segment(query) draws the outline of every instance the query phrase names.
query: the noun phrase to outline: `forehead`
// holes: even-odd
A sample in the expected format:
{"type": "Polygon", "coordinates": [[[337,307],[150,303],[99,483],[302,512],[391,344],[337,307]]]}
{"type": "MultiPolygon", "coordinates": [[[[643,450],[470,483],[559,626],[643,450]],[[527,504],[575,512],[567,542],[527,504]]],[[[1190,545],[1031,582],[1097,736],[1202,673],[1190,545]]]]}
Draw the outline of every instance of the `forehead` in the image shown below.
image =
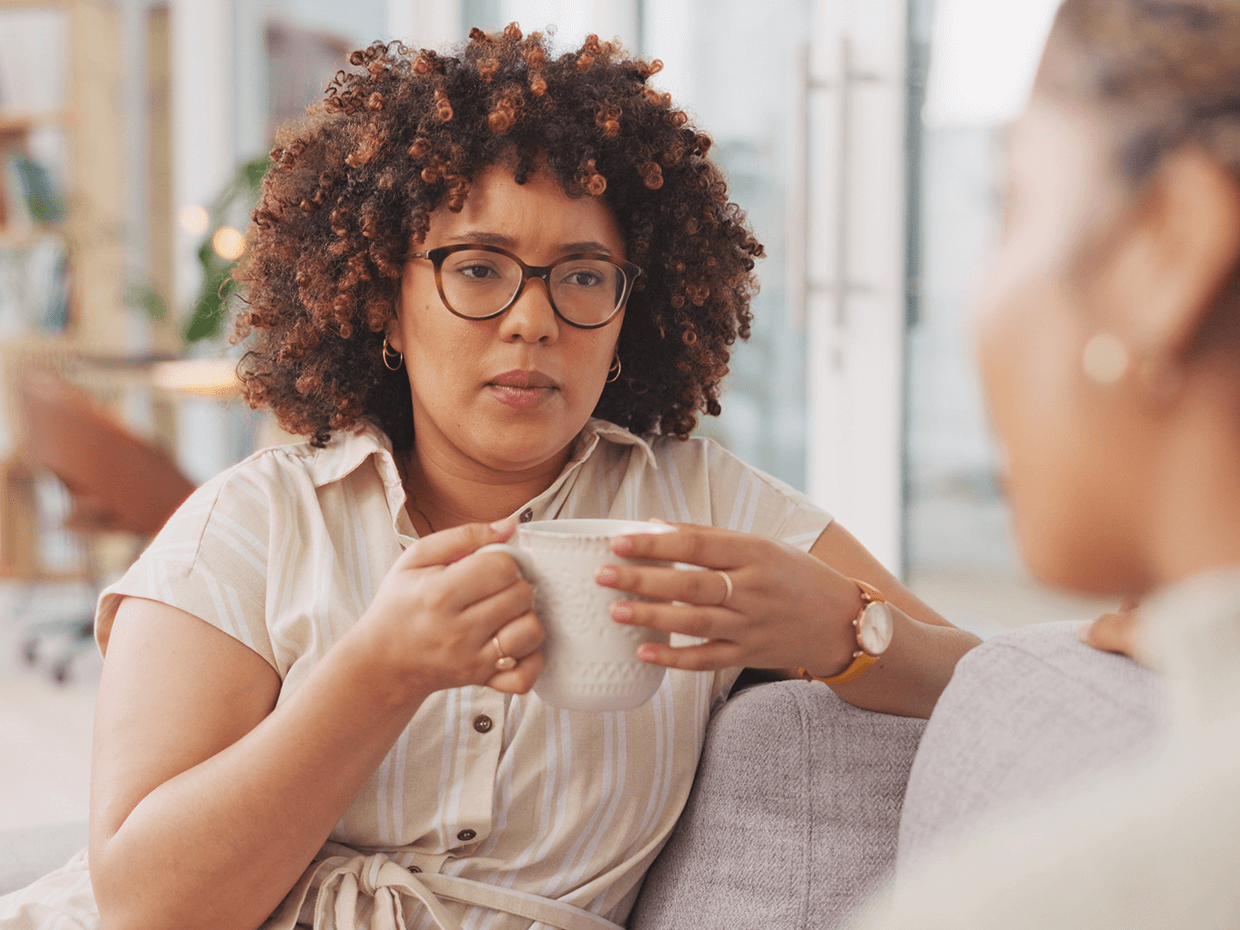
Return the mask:
{"type": "Polygon", "coordinates": [[[533,171],[524,184],[518,184],[510,167],[500,164],[483,169],[473,180],[461,210],[455,213],[443,206],[432,214],[428,239],[465,241],[470,239],[497,244],[557,246],[569,243],[594,243],[612,251],[623,249],[623,237],[613,212],[603,198],[591,196],[569,196],[555,177],[545,170],[533,171]]]}

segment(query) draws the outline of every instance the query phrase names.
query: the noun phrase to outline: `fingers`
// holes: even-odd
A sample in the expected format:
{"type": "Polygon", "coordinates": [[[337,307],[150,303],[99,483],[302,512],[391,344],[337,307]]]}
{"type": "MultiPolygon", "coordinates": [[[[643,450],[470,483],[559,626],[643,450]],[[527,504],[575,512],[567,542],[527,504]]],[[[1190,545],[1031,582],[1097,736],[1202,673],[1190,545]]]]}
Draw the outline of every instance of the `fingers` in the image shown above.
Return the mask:
{"type": "Polygon", "coordinates": [[[655,643],[646,643],[639,647],[637,654],[640,659],[651,664],[688,671],[712,671],[741,664],[741,649],[736,644],[720,640],[712,640],[698,645],[674,647],[655,643]]]}
{"type": "Polygon", "coordinates": [[[616,555],[628,558],[651,559],[680,562],[715,569],[729,569],[755,561],[758,549],[766,540],[755,536],[722,529],[684,524],[677,524],[673,533],[630,534],[612,539],[612,550],[616,555]]]}
{"type": "Polygon", "coordinates": [[[527,611],[496,630],[492,636],[488,638],[485,647],[489,660],[493,662],[501,658],[500,651],[505,656],[509,656],[520,661],[538,651],[545,638],[545,633],[541,623],[533,613],[527,611]],[[495,641],[499,642],[499,652],[496,651],[495,641]]]}
{"type": "Polygon", "coordinates": [[[734,665],[745,664],[753,648],[752,634],[743,615],[724,608],[682,604],[670,604],[621,600],[614,603],[610,614],[613,621],[671,634],[676,633],[706,641],[689,645],[675,646],[647,643],[638,648],[637,656],[644,661],[671,668],[695,671],[711,671],[734,665]]]}
{"type": "Polygon", "coordinates": [[[1131,609],[1116,613],[1104,614],[1082,625],[1077,632],[1081,641],[1094,648],[1102,651],[1126,655],[1143,664],[1148,664],[1144,656],[1137,613],[1131,609]]]}
{"type": "MultiPolygon", "coordinates": [[[[513,573],[506,573],[507,567],[500,562],[497,573],[510,580],[482,596],[474,595],[475,599],[460,610],[458,626],[477,630],[478,642],[486,642],[525,615],[533,617],[531,611],[534,600],[533,590],[529,584],[513,573]]],[[[501,643],[509,654],[522,654],[523,642],[510,642],[506,633],[501,643]]],[[[536,649],[541,642],[542,631],[539,625],[536,639],[525,651],[536,649]]],[[[488,571],[478,581],[490,581],[495,574],[488,571]]]]}
{"type": "Polygon", "coordinates": [[[595,577],[596,583],[642,597],[667,601],[678,601],[707,606],[718,606],[723,604],[728,595],[734,592],[737,578],[734,572],[730,579],[734,583],[730,586],[719,570],[706,571],[647,566],[605,565],[600,568],[595,577]]]}
{"type": "Polygon", "coordinates": [[[483,651],[493,671],[485,681],[486,685],[501,692],[519,694],[529,692],[543,668],[543,657],[539,649],[545,637],[542,625],[533,614],[528,612],[506,624],[488,641],[483,651]],[[500,660],[505,657],[513,659],[516,663],[512,668],[500,669],[500,660]]]}
{"type": "Polygon", "coordinates": [[[639,626],[660,632],[727,641],[735,641],[744,631],[745,621],[742,615],[723,608],[681,604],[667,604],[621,600],[613,604],[610,612],[611,620],[626,625],[639,626]]]}
{"type": "Polygon", "coordinates": [[[510,519],[490,524],[476,523],[466,524],[426,536],[414,542],[402,555],[407,567],[421,567],[451,564],[473,553],[484,545],[509,540],[515,529],[515,522],[510,519]]]}
{"type": "Polygon", "coordinates": [[[543,668],[544,660],[540,652],[536,651],[521,659],[514,668],[506,671],[496,671],[484,684],[497,691],[514,694],[525,694],[531,690],[543,668]]]}

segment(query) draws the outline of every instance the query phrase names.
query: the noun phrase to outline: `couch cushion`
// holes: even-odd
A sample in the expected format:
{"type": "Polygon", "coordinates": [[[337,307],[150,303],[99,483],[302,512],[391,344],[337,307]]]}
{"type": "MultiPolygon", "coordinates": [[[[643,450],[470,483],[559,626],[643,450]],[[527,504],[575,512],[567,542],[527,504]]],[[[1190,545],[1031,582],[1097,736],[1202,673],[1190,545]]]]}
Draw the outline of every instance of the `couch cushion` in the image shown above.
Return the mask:
{"type": "Polygon", "coordinates": [[[1150,749],[1162,728],[1160,684],[1155,675],[1129,659],[1093,650],[1077,641],[1075,621],[1030,625],[993,637],[964,657],[935,707],[910,774],[899,836],[899,861],[901,872],[984,817],[1061,790],[1087,777],[1124,764],[1150,749]]]}
{"type": "Polygon", "coordinates": [[[894,864],[899,815],[906,779],[925,721],[879,714],[851,707],[822,684],[786,681],[749,688],[730,699],[711,722],[692,795],[669,842],[649,872],[628,925],[631,930],[670,930],[727,927],[731,930],[840,926],[876,883],[890,875],[894,864]]]}

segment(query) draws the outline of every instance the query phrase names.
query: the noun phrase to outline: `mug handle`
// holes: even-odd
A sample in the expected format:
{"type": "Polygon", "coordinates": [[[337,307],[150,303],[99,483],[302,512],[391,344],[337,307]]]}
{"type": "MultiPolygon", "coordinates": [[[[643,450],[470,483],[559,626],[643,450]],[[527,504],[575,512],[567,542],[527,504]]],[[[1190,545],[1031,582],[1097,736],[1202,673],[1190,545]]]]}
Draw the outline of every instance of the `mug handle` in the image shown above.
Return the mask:
{"type": "Polygon", "coordinates": [[[502,552],[512,557],[517,564],[519,572],[526,581],[533,584],[536,577],[536,570],[534,560],[529,553],[517,546],[510,543],[493,543],[480,547],[475,554],[493,551],[502,552]]]}

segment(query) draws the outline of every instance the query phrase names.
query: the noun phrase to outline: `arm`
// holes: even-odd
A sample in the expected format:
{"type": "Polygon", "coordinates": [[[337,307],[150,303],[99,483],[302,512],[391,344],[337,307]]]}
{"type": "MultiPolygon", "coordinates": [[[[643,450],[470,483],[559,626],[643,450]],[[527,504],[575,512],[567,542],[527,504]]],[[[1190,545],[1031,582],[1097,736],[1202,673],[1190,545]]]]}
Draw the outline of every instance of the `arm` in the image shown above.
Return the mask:
{"type": "Polygon", "coordinates": [[[483,683],[514,694],[527,691],[541,668],[541,628],[529,610],[532,595],[507,557],[493,553],[462,559],[480,545],[511,534],[470,525],[429,537],[406,551],[388,575],[367,612],[279,706],[280,678],[256,653],[197,618],[163,604],[131,598],[121,604],[109,643],[97,706],[91,804],[91,874],[100,912],[108,928],[254,928],[267,918],[305,869],[355,796],[427,696],[440,688],[483,683]],[[501,629],[508,651],[525,658],[514,670],[496,673],[490,638],[501,629]]]}
{"type": "Polygon", "coordinates": [[[824,678],[837,674],[849,664],[857,645],[851,622],[863,606],[859,591],[849,578],[860,578],[882,591],[892,607],[896,625],[892,646],[860,679],[834,688],[843,699],[863,708],[907,716],[928,717],[960,657],[980,641],[975,636],[952,626],[904,587],[844,529],[833,522],[821,535],[808,554],[773,539],[707,527],[681,526],[676,534],[619,537],[612,545],[617,555],[677,561],[728,572],[735,587],[724,605],[720,603],[727,590],[718,573],[615,565],[600,575],[600,583],[659,600],[654,602],[622,601],[613,616],[616,620],[708,639],[703,645],[675,647],[643,646],[641,658],[673,668],[709,670],[738,665],[777,669],[790,676],[801,666],[824,678]]]}

